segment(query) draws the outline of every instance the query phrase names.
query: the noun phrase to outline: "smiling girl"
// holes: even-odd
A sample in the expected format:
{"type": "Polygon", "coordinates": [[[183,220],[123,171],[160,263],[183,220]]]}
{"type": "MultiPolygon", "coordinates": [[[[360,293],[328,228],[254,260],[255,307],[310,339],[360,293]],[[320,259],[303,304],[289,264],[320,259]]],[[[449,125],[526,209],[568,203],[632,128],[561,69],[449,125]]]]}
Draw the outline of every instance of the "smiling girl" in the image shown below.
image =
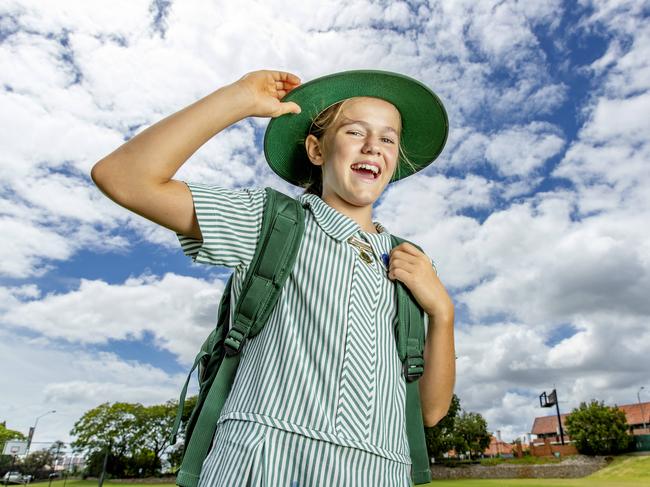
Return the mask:
{"type": "Polygon", "coordinates": [[[455,380],[453,305],[428,256],[408,242],[393,248],[389,231],[372,217],[373,206],[389,184],[422,170],[439,155],[447,137],[447,118],[438,98],[426,86],[404,75],[382,71],[359,70],[332,74],[303,84],[290,72],[263,70],[252,72],[153,125],[98,162],[90,173],[97,186],[116,203],[175,232],[184,252],[195,262],[234,268],[232,300],[235,304],[257,245],[266,195],[264,188],[230,188],[171,179],[179,168],[200,146],[223,129],[249,116],[272,117],[265,134],[264,152],[271,169],[283,179],[305,190],[297,198],[305,209],[305,231],[294,266],[266,325],[258,335],[244,343],[234,383],[219,417],[213,444],[201,471],[199,486],[409,486],[411,462],[405,424],[405,380],[395,344],[396,279],[407,287],[428,318],[424,353],[425,371],[418,381],[424,425],[433,427],[448,411],[455,380]]]}

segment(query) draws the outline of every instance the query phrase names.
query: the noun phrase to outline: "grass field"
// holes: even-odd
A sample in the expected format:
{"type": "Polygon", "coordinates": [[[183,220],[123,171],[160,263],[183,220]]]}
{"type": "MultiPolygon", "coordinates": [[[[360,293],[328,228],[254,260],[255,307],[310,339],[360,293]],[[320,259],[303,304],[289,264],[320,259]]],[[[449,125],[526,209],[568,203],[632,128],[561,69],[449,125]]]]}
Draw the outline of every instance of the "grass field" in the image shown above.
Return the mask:
{"type": "MultiPolygon", "coordinates": [[[[623,456],[615,459],[610,465],[590,476],[578,479],[507,479],[475,480],[471,479],[434,481],[421,487],[487,487],[491,486],[518,487],[650,487],[650,456],[623,456]]],[[[169,486],[173,484],[154,484],[122,483],[106,481],[104,487],[153,487],[162,485],[169,486]]],[[[68,480],[65,487],[97,487],[97,480],[68,480]]],[[[63,481],[52,482],[52,487],[63,487],[63,481]]],[[[38,483],[42,485],[48,485],[45,483],[38,483]]]]}
{"type": "Polygon", "coordinates": [[[650,487],[650,456],[622,456],[615,459],[610,465],[587,477],[576,479],[503,479],[477,480],[469,479],[445,481],[435,481],[425,485],[437,487],[484,487],[493,486],[516,487],[650,487]]]}

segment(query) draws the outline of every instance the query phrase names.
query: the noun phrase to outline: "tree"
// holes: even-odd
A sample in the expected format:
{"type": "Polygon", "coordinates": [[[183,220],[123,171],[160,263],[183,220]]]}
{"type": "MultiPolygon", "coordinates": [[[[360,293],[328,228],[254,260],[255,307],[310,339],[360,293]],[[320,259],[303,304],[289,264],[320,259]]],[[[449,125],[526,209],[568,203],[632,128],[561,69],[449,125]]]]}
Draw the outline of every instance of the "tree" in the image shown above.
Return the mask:
{"type": "Polygon", "coordinates": [[[51,452],[47,450],[36,450],[38,451],[31,452],[22,460],[21,469],[22,473],[26,475],[32,475],[34,479],[46,478],[51,469],[53,462],[53,456],[51,452]]]}
{"type": "Polygon", "coordinates": [[[456,419],[454,433],[454,448],[458,453],[468,451],[470,452],[470,457],[475,458],[484,452],[490,443],[490,435],[487,429],[487,422],[479,413],[467,412],[463,410],[461,414],[456,419]]]}
{"type": "MultiPolygon", "coordinates": [[[[140,404],[122,403],[105,403],[88,411],[75,424],[71,434],[76,437],[72,445],[77,451],[82,450],[87,453],[87,473],[95,475],[101,473],[105,456],[108,455],[107,470],[108,475],[125,477],[153,475],[161,471],[163,454],[169,446],[169,438],[175,418],[177,402],[169,401],[164,404],[154,405],[146,407],[140,404]]],[[[190,412],[187,408],[183,417],[186,422],[190,412]]],[[[189,407],[194,403],[189,399],[189,407]]]]}
{"type": "Polygon", "coordinates": [[[174,401],[169,401],[162,405],[154,405],[146,407],[139,411],[137,425],[138,431],[137,435],[143,448],[139,450],[140,458],[142,458],[144,463],[142,466],[143,470],[149,468],[153,465],[159,465],[155,468],[160,468],[162,454],[169,445],[169,437],[174,423],[177,403],[174,401]],[[150,458],[148,451],[153,454],[153,458],[150,458]]]}
{"type": "Polygon", "coordinates": [[[446,415],[434,426],[429,428],[425,428],[425,433],[427,448],[429,455],[437,460],[442,458],[445,453],[454,448],[454,432],[456,420],[460,409],[460,400],[456,394],[453,394],[450,406],[446,415]]]}
{"type": "Polygon", "coordinates": [[[15,439],[23,440],[26,439],[24,435],[18,431],[8,429],[4,423],[0,423],[0,453],[3,451],[5,443],[10,440],[15,439]]]}
{"type": "Polygon", "coordinates": [[[70,434],[76,438],[70,445],[77,451],[85,451],[90,460],[88,464],[93,474],[97,474],[94,469],[99,461],[100,469],[107,451],[109,460],[106,471],[111,475],[118,476],[124,475],[124,466],[127,462],[127,457],[135,455],[141,447],[140,443],[138,423],[144,408],[141,404],[134,404],[117,402],[113,404],[104,403],[86,412],[75,424],[70,434]]]}
{"type": "Polygon", "coordinates": [[[118,455],[125,455],[131,452],[139,441],[137,437],[138,430],[137,425],[140,412],[144,407],[140,404],[134,404],[117,402],[113,404],[104,403],[95,408],[88,411],[75,424],[70,434],[76,438],[71,444],[77,451],[85,451],[89,454],[97,452],[104,452],[107,445],[111,444],[111,450],[118,455]]]}
{"type": "Polygon", "coordinates": [[[194,408],[195,408],[198,401],[198,395],[194,395],[189,397],[185,400],[184,408],[181,419],[181,429],[183,432],[189,420],[194,408]]]}
{"type": "MultiPolygon", "coordinates": [[[[184,409],[182,413],[180,426],[178,432],[177,444],[169,451],[167,458],[171,472],[175,472],[180,468],[184,450],[185,437],[184,433],[191,415],[198,401],[198,395],[193,395],[185,399],[184,409]]],[[[174,420],[176,415],[176,410],[173,411],[174,420]]],[[[174,402],[174,407],[177,407],[177,402],[174,402]]]]}
{"type": "Polygon", "coordinates": [[[10,470],[15,463],[15,458],[11,455],[2,455],[5,443],[10,440],[16,439],[21,440],[26,440],[25,435],[18,431],[9,429],[6,426],[6,422],[3,421],[0,425],[0,477],[10,470]]]}
{"type": "Polygon", "coordinates": [[[50,446],[48,450],[52,457],[52,468],[54,468],[57,463],[65,457],[65,451],[66,447],[64,441],[57,440],[50,446]]]}
{"type": "Polygon", "coordinates": [[[576,447],[580,453],[591,455],[603,455],[621,452],[627,449],[631,440],[628,429],[625,413],[616,407],[609,407],[593,399],[588,405],[584,401],[566,417],[567,433],[575,443],[576,447]]]}

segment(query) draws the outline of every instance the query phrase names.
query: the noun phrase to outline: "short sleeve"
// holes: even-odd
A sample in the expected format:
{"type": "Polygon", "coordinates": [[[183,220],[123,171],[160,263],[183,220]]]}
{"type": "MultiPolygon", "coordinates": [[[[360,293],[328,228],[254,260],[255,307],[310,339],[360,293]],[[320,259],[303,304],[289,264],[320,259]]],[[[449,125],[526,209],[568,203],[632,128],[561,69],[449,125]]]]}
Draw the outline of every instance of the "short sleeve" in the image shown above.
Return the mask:
{"type": "Polygon", "coordinates": [[[194,207],[203,238],[202,241],[176,232],[184,254],[192,258],[193,262],[235,268],[248,266],[253,258],[260,233],[266,196],[265,188],[247,188],[233,189],[196,183],[186,183],[192,195],[194,207]]]}

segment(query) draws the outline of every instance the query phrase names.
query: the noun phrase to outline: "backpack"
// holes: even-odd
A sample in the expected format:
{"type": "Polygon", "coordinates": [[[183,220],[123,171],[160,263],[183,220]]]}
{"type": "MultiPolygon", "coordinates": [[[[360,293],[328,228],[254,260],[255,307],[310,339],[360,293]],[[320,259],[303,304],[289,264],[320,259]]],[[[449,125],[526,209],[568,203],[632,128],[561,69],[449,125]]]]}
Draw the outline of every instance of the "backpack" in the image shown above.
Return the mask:
{"type": "MultiPolygon", "coordinates": [[[[204,342],[193,364],[181,392],[177,412],[170,439],[171,444],[176,444],[176,436],[183,416],[186,391],[193,371],[198,367],[199,389],[196,405],[185,425],[183,458],[175,483],[182,487],[197,487],[203,462],[211,446],[220,414],[232,385],[240,358],[240,350],[245,341],[257,335],[265,325],[296,259],[304,231],[304,209],[299,201],[272,188],[266,187],[266,199],[260,234],[254,256],[248,269],[232,319],[232,327],[228,329],[233,272],[228,279],[219,305],[217,325],[204,342]]],[[[424,371],[424,312],[405,285],[396,279],[398,320],[395,330],[397,349],[406,383],[406,426],[412,464],[411,476],[415,485],[432,481],[426,445],[418,385],[417,381],[424,371]]],[[[391,235],[393,247],[406,240],[391,235]]]]}

